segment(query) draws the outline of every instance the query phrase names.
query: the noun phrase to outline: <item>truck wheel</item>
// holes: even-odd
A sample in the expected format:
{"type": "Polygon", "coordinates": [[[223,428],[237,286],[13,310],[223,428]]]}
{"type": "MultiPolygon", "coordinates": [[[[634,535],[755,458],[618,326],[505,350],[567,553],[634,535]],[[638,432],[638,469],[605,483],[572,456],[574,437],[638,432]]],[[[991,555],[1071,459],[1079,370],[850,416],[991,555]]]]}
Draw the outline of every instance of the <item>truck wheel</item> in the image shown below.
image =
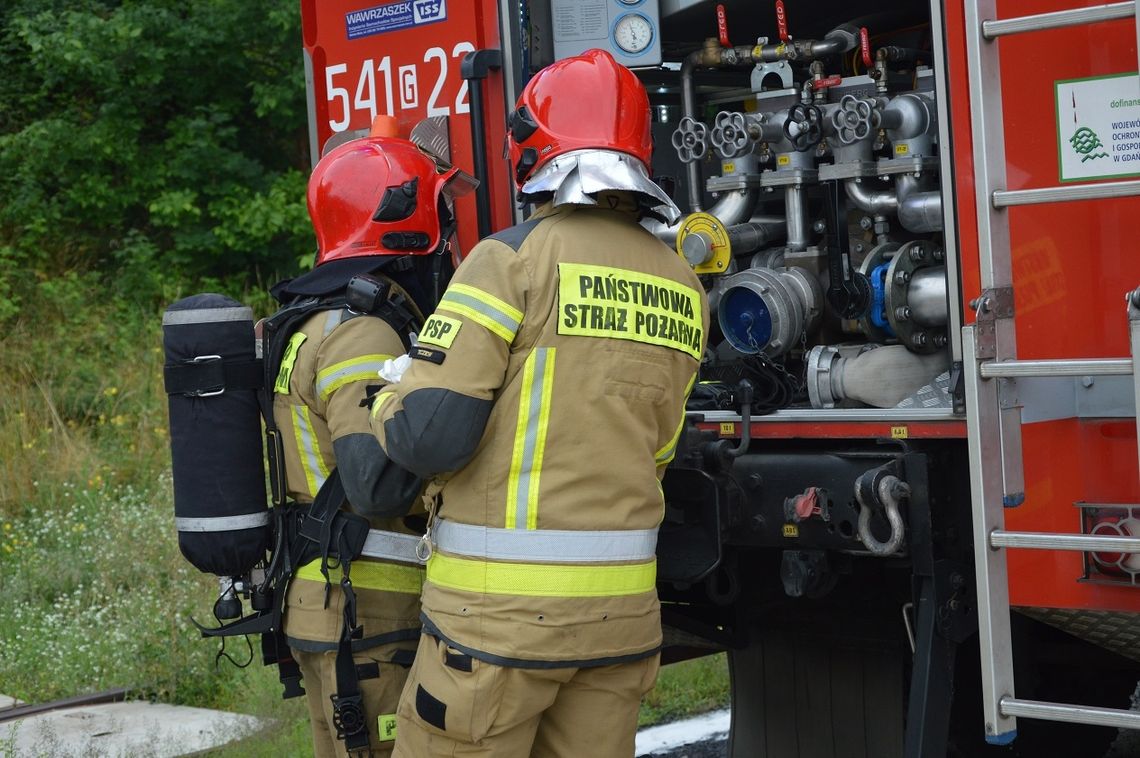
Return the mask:
{"type": "Polygon", "coordinates": [[[794,638],[786,633],[761,633],[748,648],[728,652],[731,684],[732,712],[728,755],[732,758],[902,758],[904,735],[904,656],[877,650],[828,646],[794,638]]]}

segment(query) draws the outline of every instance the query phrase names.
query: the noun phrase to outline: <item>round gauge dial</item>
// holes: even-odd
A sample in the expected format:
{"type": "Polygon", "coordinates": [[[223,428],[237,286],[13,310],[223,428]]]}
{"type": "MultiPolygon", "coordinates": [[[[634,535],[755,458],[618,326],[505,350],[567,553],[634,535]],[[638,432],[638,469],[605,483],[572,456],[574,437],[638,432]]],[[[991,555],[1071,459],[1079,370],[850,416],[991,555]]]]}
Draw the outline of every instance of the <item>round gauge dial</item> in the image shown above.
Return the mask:
{"type": "Polygon", "coordinates": [[[614,41],[621,50],[629,54],[639,54],[646,50],[653,40],[653,27],[647,18],[637,13],[629,13],[618,19],[614,26],[613,33],[614,41]]]}
{"type": "Polygon", "coordinates": [[[618,0],[621,4],[629,6],[635,6],[640,4],[644,0],[618,0]]]}

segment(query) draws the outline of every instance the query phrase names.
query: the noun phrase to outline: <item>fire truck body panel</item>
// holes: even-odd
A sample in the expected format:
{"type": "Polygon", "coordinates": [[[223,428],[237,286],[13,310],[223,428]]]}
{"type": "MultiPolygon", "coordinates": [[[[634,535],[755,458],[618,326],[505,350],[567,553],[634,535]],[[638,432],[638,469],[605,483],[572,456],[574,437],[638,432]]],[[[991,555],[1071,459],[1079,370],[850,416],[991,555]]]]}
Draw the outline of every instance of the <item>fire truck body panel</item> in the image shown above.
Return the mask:
{"type": "MultiPolygon", "coordinates": [[[[1018,359],[1115,358],[1130,356],[1128,322],[1122,317],[1124,296],[1140,282],[1140,259],[1128,252],[1137,246],[1127,221],[1140,213],[1140,197],[1009,208],[1018,359]]],[[[1022,437],[1025,472],[1025,504],[1007,511],[1006,524],[1010,530],[1065,533],[1082,532],[1082,510],[1075,504],[1126,504],[1140,502],[1140,481],[1137,476],[1135,408],[1128,377],[1079,378],[1035,380],[1043,389],[1027,388],[1022,437]],[[1126,415],[1119,419],[1097,417],[1106,413],[1126,415]]],[[[1060,185],[1060,154],[1079,125],[1060,122],[1055,82],[1114,76],[1137,68],[1135,21],[1124,19],[1005,38],[1000,41],[1008,189],[1017,190],[1060,185]]],[[[1010,551],[1009,559],[1011,603],[1018,606],[1140,612],[1137,588],[1083,581],[1090,558],[1074,552],[1010,551]]],[[[947,5],[947,41],[961,273],[965,324],[975,321],[967,302],[981,293],[963,11],[953,3],[947,5]]],[[[1055,0],[1021,0],[999,4],[999,16],[1030,15],[1075,7],[1055,0]]]]}
{"type": "MultiPolygon", "coordinates": [[[[654,171],[688,215],[676,228],[647,224],[705,277],[717,325],[701,378],[719,380],[733,402],[695,409],[665,482],[667,506],[657,553],[669,660],[729,649],[734,711],[730,755],[829,758],[849,731],[854,756],[946,755],[949,745],[982,743],[978,710],[994,707],[985,661],[993,618],[986,609],[994,567],[974,548],[982,515],[977,493],[987,464],[1007,453],[1005,531],[1140,538],[1135,378],[1123,373],[991,379],[1009,436],[994,441],[989,409],[967,413],[972,373],[983,365],[968,348],[998,320],[1011,315],[1017,360],[1132,359],[1125,296],[1140,286],[1140,258],[1129,222],[1140,216],[1139,196],[1008,207],[1009,249],[988,248],[976,136],[980,92],[971,90],[971,2],[774,2],[686,0],[301,0],[314,160],[326,143],[364,133],[375,114],[395,115],[405,136],[425,117],[446,116],[448,160],[483,180],[484,216],[474,195],[457,199],[460,252],[473,247],[480,228],[498,230],[521,219],[502,152],[506,113],[525,79],[575,44],[645,44],[666,63],[639,69],[656,116],[654,171]],[[496,50],[503,64],[482,79],[460,80],[460,61],[472,50],[496,50]],[[1009,260],[1013,297],[986,287],[1009,260]],[[759,387],[753,407],[743,407],[742,377],[759,387]],[[482,93],[483,119],[472,124],[471,88],[482,93]],[[482,125],[483,172],[472,127],[482,125]]],[[[1136,22],[1113,5],[1114,20],[1005,37],[996,42],[1001,63],[979,81],[1002,86],[1005,191],[1123,181],[1140,176],[1140,107],[1136,22]]],[[[1009,549],[1005,563],[1016,653],[1019,695],[1051,697],[1058,687],[1095,705],[1124,708],[1140,674],[1140,555],[1109,551],[1009,549]]],[[[1110,732],[1029,730],[1019,741],[1026,751],[1108,743],[1110,732]]],[[[995,19],[1072,9],[1063,0],[999,0],[995,19]]],[[[1010,733],[987,722],[990,739],[1007,739],[1010,733]]]]}

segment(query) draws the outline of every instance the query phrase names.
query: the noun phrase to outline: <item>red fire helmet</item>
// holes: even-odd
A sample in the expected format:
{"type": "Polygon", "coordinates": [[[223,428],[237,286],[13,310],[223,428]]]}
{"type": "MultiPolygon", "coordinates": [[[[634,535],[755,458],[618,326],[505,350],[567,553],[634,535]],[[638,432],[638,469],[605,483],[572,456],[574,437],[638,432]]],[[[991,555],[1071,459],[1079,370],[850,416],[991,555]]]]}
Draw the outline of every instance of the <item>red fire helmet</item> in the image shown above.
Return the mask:
{"type": "Polygon", "coordinates": [[[456,168],[440,174],[434,161],[410,141],[394,137],[367,137],[346,142],[332,150],[319,161],[309,180],[307,196],[308,208],[318,241],[317,266],[336,260],[370,256],[423,255],[434,253],[441,244],[447,211],[441,199],[444,188],[459,172],[456,168]]]}
{"type": "Polygon", "coordinates": [[[520,187],[533,172],[554,157],[576,150],[597,149],[620,151],[637,158],[649,169],[652,150],[650,110],[648,97],[642,84],[630,70],[621,65],[606,51],[592,48],[581,55],[560,60],[539,71],[526,85],[508,121],[508,147],[511,163],[515,168],[515,180],[520,187]]]}

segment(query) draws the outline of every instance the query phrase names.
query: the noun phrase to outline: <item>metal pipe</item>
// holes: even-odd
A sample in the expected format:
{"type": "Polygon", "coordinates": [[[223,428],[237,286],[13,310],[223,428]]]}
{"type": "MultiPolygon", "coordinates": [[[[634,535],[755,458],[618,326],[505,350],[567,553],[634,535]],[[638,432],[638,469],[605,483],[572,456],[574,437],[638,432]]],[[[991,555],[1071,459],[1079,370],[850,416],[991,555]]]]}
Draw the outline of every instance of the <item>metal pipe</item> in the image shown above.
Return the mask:
{"type": "MultiPolygon", "coordinates": [[[[687,117],[695,119],[696,106],[695,101],[695,86],[693,80],[693,75],[696,67],[703,59],[702,51],[695,51],[684,58],[680,71],[682,108],[682,118],[687,117]]],[[[687,193],[690,212],[697,212],[702,210],[703,183],[699,161],[693,160],[686,164],[687,193]]]]}
{"type": "Polygon", "coordinates": [[[1114,728],[1133,729],[1140,729],[1140,712],[1135,711],[1087,706],[1072,705],[1023,700],[1004,696],[1000,701],[1000,707],[1003,715],[1082,724],[1100,725],[1114,728]]]}
{"type": "MultiPolygon", "coordinates": [[[[748,189],[722,193],[717,202],[705,212],[714,216],[727,227],[739,224],[749,219],[759,199],[759,189],[748,189]]],[[[684,221],[684,217],[671,226],[655,219],[645,219],[640,223],[669,247],[676,247],[676,238],[684,221]]]]}
{"type": "Polygon", "coordinates": [[[871,214],[883,214],[896,212],[898,208],[898,198],[895,190],[868,190],[864,184],[857,179],[845,179],[845,189],[848,197],[857,208],[871,214]]]}
{"type": "Polygon", "coordinates": [[[916,323],[928,328],[945,326],[949,320],[948,307],[948,292],[945,268],[940,266],[919,269],[913,273],[907,292],[906,307],[910,309],[910,318],[916,323]]]}
{"type": "Polygon", "coordinates": [[[1086,184],[1063,187],[1051,187],[1016,190],[995,190],[992,194],[993,207],[999,209],[1012,206],[1084,200],[1107,199],[1140,195],[1140,180],[1086,184]]]}
{"type": "MultiPolygon", "coordinates": [[[[810,61],[829,55],[846,53],[854,49],[858,42],[859,31],[850,25],[844,24],[828,32],[822,40],[801,40],[759,45],[747,50],[747,58],[752,62],[773,62],[781,60],[810,61]]],[[[734,57],[741,57],[740,47],[734,50],[734,57]]]]}
{"type": "Polygon", "coordinates": [[[985,38],[991,40],[1004,35],[1082,25],[1111,20],[1132,18],[1135,13],[1135,3],[1130,1],[1089,7],[997,20],[987,20],[982,22],[982,31],[985,38]]]}
{"type": "Polygon", "coordinates": [[[903,228],[916,233],[940,231],[943,227],[942,204],[940,191],[917,192],[918,183],[913,177],[904,175],[896,178],[896,186],[894,190],[868,190],[858,179],[849,179],[845,181],[845,189],[848,197],[859,209],[872,214],[896,213],[903,228]]]}
{"type": "Polygon", "coordinates": [[[777,222],[771,223],[756,222],[750,221],[728,227],[727,229],[732,251],[736,254],[753,252],[785,236],[786,232],[786,220],[782,219],[777,222]]]}
{"type": "Polygon", "coordinates": [[[1052,533],[1018,532],[995,530],[990,533],[990,545],[994,548],[1011,548],[1107,552],[1140,554],[1140,537],[1122,537],[1052,533]]]}
{"type": "Polygon", "coordinates": [[[803,197],[803,187],[794,185],[785,187],[786,238],[788,248],[795,251],[805,250],[809,243],[806,210],[803,197]]]}
{"type": "Polygon", "coordinates": [[[1132,375],[1132,359],[1064,359],[1062,360],[1020,360],[988,362],[980,364],[980,373],[983,378],[1048,377],[1132,375]]]}
{"type": "Polygon", "coordinates": [[[943,227],[942,200],[940,191],[916,192],[904,198],[899,204],[897,213],[900,225],[909,231],[917,233],[942,231],[943,227]]]}

